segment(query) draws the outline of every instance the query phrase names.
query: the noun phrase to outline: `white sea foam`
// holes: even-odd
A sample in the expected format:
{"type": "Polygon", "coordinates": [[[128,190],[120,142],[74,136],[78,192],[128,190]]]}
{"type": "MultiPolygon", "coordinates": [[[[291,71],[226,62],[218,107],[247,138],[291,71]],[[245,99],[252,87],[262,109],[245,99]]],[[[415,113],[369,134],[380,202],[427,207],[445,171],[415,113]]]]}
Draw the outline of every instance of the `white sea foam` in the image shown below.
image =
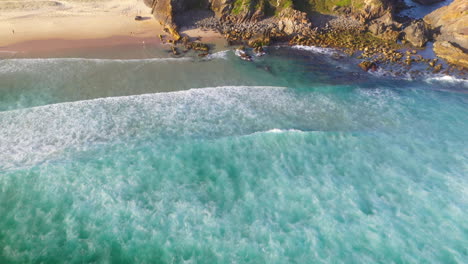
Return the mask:
{"type": "Polygon", "coordinates": [[[330,48],[325,48],[313,46],[296,45],[291,47],[294,49],[305,50],[314,53],[329,55],[333,55],[339,52],[338,51],[338,50],[330,48]]]}
{"type": "Polygon", "coordinates": [[[444,75],[428,73],[424,73],[417,75],[413,75],[409,72],[402,74],[396,74],[396,73],[380,67],[375,71],[368,71],[368,73],[374,76],[379,77],[390,77],[407,80],[411,81],[412,80],[422,80],[428,83],[438,83],[453,84],[468,88],[468,80],[455,77],[455,76],[444,75]]]}
{"type": "Polygon", "coordinates": [[[247,135],[260,131],[267,133],[304,133],[298,130],[290,130],[292,125],[302,127],[306,131],[340,131],[370,129],[382,127],[396,126],[394,112],[398,110],[399,98],[360,94],[367,99],[358,104],[347,104],[329,95],[313,93],[306,94],[296,93],[284,87],[240,86],[225,86],[194,89],[174,92],[103,98],[90,100],[55,104],[16,110],[0,112],[0,169],[29,165],[63,156],[64,151],[84,150],[98,144],[108,144],[114,142],[124,142],[151,137],[162,138],[185,138],[190,137],[215,138],[229,136],[247,135]],[[388,100],[395,102],[390,110],[388,100]]]}
{"type": "Polygon", "coordinates": [[[455,84],[459,84],[467,88],[468,88],[468,80],[455,77],[455,76],[444,75],[442,76],[434,76],[426,78],[425,81],[431,83],[435,83],[439,82],[446,83],[455,84]]]}
{"type": "Polygon", "coordinates": [[[304,133],[304,131],[296,129],[279,129],[276,128],[266,131],[266,133],[273,133],[277,134],[284,133],[304,133]]]}
{"type": "Polygon", "coordinates": [[[209,54],[208,56],[204,57],[209,60],[214,59],[227,59],[227,57],[229,50],[223,50],[225,51],[221,51],[211,54],[209,54]]]}
{"type": "Polygon", "coordinates": [[[380,67],[378,69],[374,71],[370,70],[367,72],[374,76],[379,77],[386,77],[390,76],[395,77],[395,75],[391,72],[384,69],[380,67]]]}
{"type": "Polygon", "coordinates": [[[307,132],[297,129],[284,129],[274,128],[272,129],[261,131],[257,131],[251,134],[247,135],[248,136],[256,135],[271,134],[292,134],[296,133],[297,134],[302,134],[307,132]]]}
{"type": "Polygon", "coordinates": [[[157,58],[135,59],[107,59],[85,58],[38,58],[10,59],[0,60],[0,73],[9,73],[20,72],[33,69],[34,66],[39,66],[50,65],[50,66],[66,64],[67,65],[74,65],[71,63],[77,64],[94,65],[115,64],[113,63],[126,64],[145,64],[156,63],[179,62],[185,62],[193,60],[192,58],[188,57],[184,57],[180,58],[157,58]]]}
{"type": "Polygon", "coordinates": [[[245,51],[238,49],[236,49],[234,53],[235,53],[236,56],[241,57],[244,53],[245,55],[245,51]]]}
{"type": "Polygon", "coordinates": [[[234,124],[239,119],[252,120],[258,117],[253,103],[244,103],[250,100],[260,100],[264,98],[272,102],[287,88],[277,87],[263,87],[229,86],[187,90],[167,93],[137,95],[133,96],[104,98],[82,101],[55,104],[11,111],[0,112],[0,168],[7,168],[19,165],[34,164],[43,160],[71,147],[79,148],[95,144],[113,141],[122,138],[126,139],[155,133],[182,136],[197,133],[234,133],[238,128],[215,126],[221,121],[234,124]]]}

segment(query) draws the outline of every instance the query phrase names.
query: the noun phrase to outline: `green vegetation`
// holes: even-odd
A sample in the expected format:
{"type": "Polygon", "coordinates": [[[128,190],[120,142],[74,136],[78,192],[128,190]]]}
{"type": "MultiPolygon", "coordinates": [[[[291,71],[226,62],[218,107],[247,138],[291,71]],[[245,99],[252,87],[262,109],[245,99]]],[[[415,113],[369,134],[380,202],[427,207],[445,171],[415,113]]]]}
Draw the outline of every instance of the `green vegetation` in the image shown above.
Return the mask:
{"type": "MultiPolygon", "coordinates": [[[[252,10],[257,10],[262,9],[267,16],[278,15],[283,10],[287,8],[295,8],[309,14],[317,13],[330,14],[334,13],[334,7],[350,7],[354,9],[359,9],[363,7],[365,3],[365,0],[234,0],[231,14],[236,15],[252,10]]],[[[379,4],[380,0],[374,0],[375,4],[379,4]]]]}
{"type": "Polygon", "coordinates": [[[286,8],[293,7],[293,1],[291,0],[282,0],[279,4],[277,8],[277,9],[282,10],[286,8]]]}
{"type": "Polygon", "coordinates": [[[241,14],[250,10],[255,11],[259,10],[263,10],[266,15],[269,16],[276,15],[283,10],[290,7],[293,8],[293,0],[279,0],[281,1],[275,0],[235,0],[233,3],[233,8],[231,11],[231,15],[237,15],[241,14]]]}
{"type": "Polygon", "coordinates": [[[347,7],[351,5],[351,0],[341,0],[337,2],[336,5],[342,7],[347,7]]]}
{"type": "Polygon", "coordinates": [[[298,9],[302,11],[310,14],[315,12],[329,14],[333,13],[333,7],[337,6],[342,7],[348,7],[361,8],[364,4],[364,0],[293,0],[294,6],[298,9]]]}
{"type": "Polygon", "coordinates": [[[251,1],[253,0],[235,0],[233,4],[233,8],[231,12],[233,15],[237,15],[248,10],[251,5],[251,1]]]}

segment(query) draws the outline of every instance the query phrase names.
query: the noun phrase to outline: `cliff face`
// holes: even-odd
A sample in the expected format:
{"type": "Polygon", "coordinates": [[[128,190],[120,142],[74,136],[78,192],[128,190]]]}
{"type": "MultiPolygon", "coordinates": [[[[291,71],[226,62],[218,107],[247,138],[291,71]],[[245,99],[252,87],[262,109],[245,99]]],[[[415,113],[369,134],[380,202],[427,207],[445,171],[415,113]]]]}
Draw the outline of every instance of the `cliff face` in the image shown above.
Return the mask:
{"type": "Polygon", "coordinates": [[[215,13],[215,15],[219,18],[221,18],[228,14],[229,14],[230,11],[232,7],[232,4],[234,0],[210,0],[211,8],[215,13]]]}
{"type": "MultiPolygon", "coordinates": [[[[175,22],[175,17],[177,14],[189,9],[196,8],[205,8],[210,4],[211,0],[144,0],[145,4],[153,9],[151,11],[156,20],[158,20],[176,39],[180,38],[177,25],[175,22]]],[[[212,0],[219,2],[228,0],[212,0]]]]}
{"type": "Polygon", "coordinates": [[[191,8],[210,8],[218,18],[224,19],[228,18],[233,21],[242,22],[258,21],[266,17],[274,16],[278,17],[293,12],[302,12],[310,16],[319,13],[333,14],[344,13],[355,16],[362,22],[366,22],[387,15],[391,15],[396,5],[403,0],[144,0],[147,5],[152,8],[152,11],[155,18],[168,28],[176,30],[177,26],[174,21],[177,14],[191,8]]]}
{"type": "Polygon", "coordinates": [[[341,13],[352,14],[363,22],[367,22],[393,12],[395,8],[402,4],[403,0],[294,0],[294,6],[300,10],[311,14],[315,13],[334,14],[341,13]]]}
{"type": "Polygon", "coordinates": [[[437,55],[452,63],[464,66],[468,68],[468,2],[465,0],[455,0],[450,5],[439,8],[425,17],[424,20],[432,30],[434,34],[435,43],[434,44],[434,50],[437,55]]]}

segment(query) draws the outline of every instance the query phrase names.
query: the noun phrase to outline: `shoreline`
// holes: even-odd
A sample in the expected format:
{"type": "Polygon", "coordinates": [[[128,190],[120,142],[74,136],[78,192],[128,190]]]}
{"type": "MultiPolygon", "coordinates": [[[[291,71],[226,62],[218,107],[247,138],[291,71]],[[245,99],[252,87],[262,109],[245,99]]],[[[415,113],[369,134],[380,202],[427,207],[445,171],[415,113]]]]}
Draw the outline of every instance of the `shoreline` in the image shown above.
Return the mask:
{"type": "MultiPolygon", "coordinates": [[[[19,42],[4,46],[0,46],[0,59],[19,58],[36,58],[59,57],[67,57],[79,55],[84,57],[101,58],[146,58],[151,56],[151,54],[162,55],[169,55],[170,51],[170,47],[168,43],[164,43],[156,36],[145,36],[115,35],[102,38],[93,38],[71,39],[62,38],[38,39],[19,42]],[[128,53],[117,54],[113,51],[126,49],[128,53]]],[[[211,52],[221,51],[225,48],[227,43],[222,36],[214,32],[205,32],[198,29],[191,29],[184,33],[212,46],[211,52]]]]}
{"type": "MultiPolygon", "coordinates": [[[[106,53],[106,49],[110,49],[114,47],[131,46],[144,51],[145,46],[159,47],[163,50],[169,49],[162,45],[159,35],[168,35],[163,29],[162,25],[151,15],[150,11],[142,1],[128,0],[93,2],[81,2],[65,0],[56,1],[54,5],[46,4],[46,1],[25,0],[12,7],[10,2],[0,2],[0,58],[25,57],[67,56],[74,53],[83,53],[87,51],[100,50],[106,53]],[[140,21],[134,20],[137,15],[142,17],[140,21]]],[[[187,29],[181,33],[208,43],[213,44],[217,47],[224,44],[225,40],[219,33],[212,31],[204,31],[200,29],[187,29]]]]}
{"type": "MultiPolygon", "coordinates": [[[[142,1],[122,0],[110,9],[108,1],[91,4],[87,2],[74,3],[76,10],[71,11],[62,7],[46,8],[38,10],[10,10],[0,15],[0,59],[19,58],[80,57],[87,58],[101,58],[130,59],[164,57],[181,57],[187,50],[187,42],[171,40],[171,34],[151,16],[142,15],[141,9],[149,13],[147,8],[142,1]],[[20,31],[10,32],[5,29],[12,26],[20,31]],[[136,21],[134,14],[141,15],[141,21],[136,21]],[[33,34],[27,34],[25,29],[34,29],[33,34]],[[52,13],[47,15],[43,14],[47,10],[52,13]]],[[[417,48],[409,46],[394,47],[382,40],[371,42],[369,52],[360,50],[356,47],[334,46],[335,43],[323,42],[323,40],[314,41],[301,35],[297,35],[289,41],[289,45],[304,45],[314,47],[327,47],[349,50],[349,57],[362,59],[369,67],[360,67],[367,72],[372,65],[386,64],[388,60],[398,59],[394,63],[399,63],[402,71],[412,70],[411,64],[438,64],[431,44],[423,48],[417,48]],[[379,59],[380,54],[389,52],[394,57],[379,59]],[[429,58],[423,59],[422,54],[430,54],[429,58]]],[[[209,53],[236,48],[232,39],[241,39],[240,44],[252,47],[270,45],[270,36],[267,41],[262,37],[257,37],[245,42],[241,33],[237,36],[212,27],[211,23],[199,24],[186,17],[179,33],[183,37],[188,37],[189,42],[196,40],[209,46],[209,53]]],[[[332,26],[330,31],[325,31],[322,35],[333,39],[341,31],[345,32],[359,31],[361,26],[355,25],[348,19],[339,16],[329,21],[332,26]],[[336,20],[336,27],[332,24],[336,20]]],[[[424,70],[422,66],[412,71],[427,71],[440,72],[442,68],[447,74],[455,68],[441,60],[436,68],[432,67],[424,70]]],[[[194,12],[189,16],[212,19],[204,13],[200,14],[194,12]]],[[[344,43],[356,37],[351,34],[348,39],[344,38],[344,43]]],[[[198,55],[205,56],[209,54],[207,49],[198,55]]],[[[372,39],[362,39],[361,44],[372,39]]],[[[313,32],[312,36],[322,37],[313,32]]],[[[462,68],[462,75],[466,75],[462,68]]],[[[0,12],[2,6],[0,1],[0,12]]]]}

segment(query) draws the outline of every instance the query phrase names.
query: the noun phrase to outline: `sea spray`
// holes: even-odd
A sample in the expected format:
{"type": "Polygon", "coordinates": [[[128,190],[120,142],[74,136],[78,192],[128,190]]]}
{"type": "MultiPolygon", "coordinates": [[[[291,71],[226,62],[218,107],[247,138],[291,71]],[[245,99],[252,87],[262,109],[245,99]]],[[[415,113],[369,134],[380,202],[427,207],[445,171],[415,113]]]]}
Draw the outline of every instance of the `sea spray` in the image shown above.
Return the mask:
{"type": "Polygon", "coordinates": [[[241,61],[228,51],[224,59],[193,61],[106,62],[86,61],[37,62],[33,67],[26,61],[14,61],[15,67],[30,69],[1,73],[0,153],[0,263],[61,262],[104,263],[397,263],[468,263],[467,241],[468,173],[468,119],[467,97],[460,82],[444,78],[436,80],[398,80],[378,77],[349,68],[339,69],[321,54],[293,49],[278,49],[252,62],[241,61]],[[54,96],[50,101],[45,97],[33,99],[47,93],[54,96]],[[17,98],[23,98],[19,108],[17,98]]]}

